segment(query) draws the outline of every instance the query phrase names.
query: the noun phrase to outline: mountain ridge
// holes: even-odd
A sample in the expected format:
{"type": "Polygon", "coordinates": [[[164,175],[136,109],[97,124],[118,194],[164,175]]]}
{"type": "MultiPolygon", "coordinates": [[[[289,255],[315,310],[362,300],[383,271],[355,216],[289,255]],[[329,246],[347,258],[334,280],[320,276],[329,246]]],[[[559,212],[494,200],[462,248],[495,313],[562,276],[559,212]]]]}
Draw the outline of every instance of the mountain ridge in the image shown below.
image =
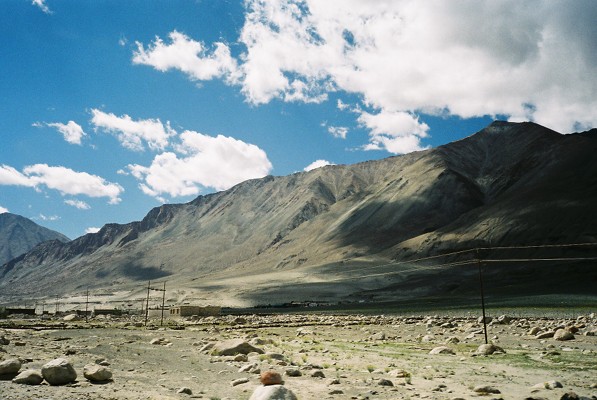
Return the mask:
{"type": "Polygon", "coordinates": [[[146,279],[166,279],[181,292],[206,293],[218,297],[216,286],[250,303],[263,300],[254,292],[269,293],[275,301],[277,283],[281,289],[309,285],[311,296],[333,297],[381,287],[379,282],[363,280],[358,288],[354,281],[361,267],[480,245],[557,243],[582,239],[597,242],[597,218],[590,213],[590,204],[597,199],[597,163],[592,156],[597,148],[596,130],[581,134],[563,135],[533,123],[495,122],[474,135],[433,149],[351,165],[333,165],[280,177],[269,176],[243,182],[226,191],[200,196],[188,203],[155,207],[142,220],[124,224],[107,224],[98,233],[85,235],[66,244],[46,244],[0,267],[0,289],[8,291],[17,282],[35,292],[33,282],[37,281],[40,290],[53,288],[57,281],[65,281],[64,292],[79,291],[86,287],[131,289],[146,279]],[[341,274],[350,269],[351,278],[338,285],[327,285],[325,293],[317,293],[317,285],[324,286],[327,273],[341,274]],[[255,287],[229,283],[241,278],[255,287]],[[566,218],[560,221],[548,216],[555,213],[566,218]]]}

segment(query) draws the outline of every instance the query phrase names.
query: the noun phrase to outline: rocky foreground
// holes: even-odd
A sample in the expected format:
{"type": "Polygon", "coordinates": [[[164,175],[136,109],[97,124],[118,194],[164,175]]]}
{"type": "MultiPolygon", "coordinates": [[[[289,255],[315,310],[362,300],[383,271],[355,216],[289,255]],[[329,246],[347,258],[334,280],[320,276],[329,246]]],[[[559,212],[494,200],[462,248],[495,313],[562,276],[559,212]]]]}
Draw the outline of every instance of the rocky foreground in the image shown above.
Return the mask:
{"type": "Polygon", "coordinates": [[[10,319],[0,322],[0,396],[3,400],[39,399],[185,399],[189,398],[262,400],[269,399],[466,399],[478,397],[496,399],[597,399],[597,317],[593,314],[572,319],[496,318],[488,325],[490,344],[484,345],[483,323],[475,318],[431,316],[421,317],[298,315],[206,317],[167,322],[164,327],[150,324],[146,329],[141,321],[131,318],[78,321],[74,318],[50,321],[10,319]]]}

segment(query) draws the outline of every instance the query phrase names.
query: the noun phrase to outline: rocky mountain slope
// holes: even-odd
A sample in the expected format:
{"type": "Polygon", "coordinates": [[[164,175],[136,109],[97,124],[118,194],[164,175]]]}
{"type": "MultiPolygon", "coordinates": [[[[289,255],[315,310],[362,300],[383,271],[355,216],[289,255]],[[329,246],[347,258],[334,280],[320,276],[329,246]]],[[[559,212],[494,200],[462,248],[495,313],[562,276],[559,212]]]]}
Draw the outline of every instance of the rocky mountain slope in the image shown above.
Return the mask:
{"type": "MultiPolygon", "coordinates": [[[[355,299],[379,290],[390,296],[399,289],[406,295],[430,294],[441,289],[437,276],[458,281],[471,273],[457,268],[430,273],[414,268],[402,270],[394,262],[475,247],[597,242],[597,157],[597,130],[565,136],[533,123],[495,122],[471,137],[433,149],[354,165],[330,166],[282,177],[268,177],[244,182],[226,191],[202,196],[187,204],[166,205],[153,209],[143,220],[123,225],[107,224],[96,234],[88,234],[68,243],[48,242],[0,267],[0,292],[12,293],[18,288],[32,295],[50,291],[64,293],[103,288],[141,293],[148,279],[167,280],[173,301],[206,301],[232,305],[310,299],[355,299]]],[[[493,273],[512,285],[516,279],[500,273],[504,268],[492,268],[493,273]]],[[[589,282],[596,279],[594,269],[589,270],[589,282]]]]}
{"type": "Polygon", "coordinates": [[[0,264],[4,264],[12,259],[29,251],[42,242],[50,240],[56,240],[62,242],[67,242],[71,239],[57,232],[41,226],[30,220],[21,216],[9,213],[2,213],[0,216],[0,264]]]}

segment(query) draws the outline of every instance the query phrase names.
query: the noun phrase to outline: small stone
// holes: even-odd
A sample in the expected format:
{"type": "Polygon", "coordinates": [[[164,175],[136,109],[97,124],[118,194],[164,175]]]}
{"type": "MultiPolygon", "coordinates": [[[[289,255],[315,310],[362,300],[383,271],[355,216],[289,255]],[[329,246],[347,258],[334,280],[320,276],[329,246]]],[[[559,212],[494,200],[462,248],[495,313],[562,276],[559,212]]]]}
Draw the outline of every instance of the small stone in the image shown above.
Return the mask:
{"type": "Polygon", "coordinates": [[[179,394],[183,394],[192,395],[193,393],[191,389],[187,387],[182,387],[176,392],[179,394]]]}
{"type": "Polygon", "coordinates": [[[500,390],[491,386],[482,385],[474,387],[473,391],[477,393],[490,394],[501,394],[500,390]]]}
{"type": "Polygon", "coordinates": [[[500,347],[490,343],[491,344],[483,344],[479,346],[475,353],[475,354],[480,355],[491,355],[495,353],[505,353],[505,351],[500,347]]]}
{"type": "Polygon", "coordinates": [[[5,336],[0,336],[0,345],[6,345],[10,344],[10,340],[4,337],[5,336]]]}
{"type": "Polygon", "coordinates": [[[312,372],[310,376],[314,378],[325,378],[325,374],[320,370],[316,370],[312,372]]]}
{"type": "Polygon", "coordinates": [[[334,389],[330,391],[329,390],[328,394],[333,395],[339,395],[345,393],[342,390],[338,389],[334,389]]]}
{"type": "Polygon", "coordinates": [[[84,377],[90,381],[95,382],[106,382],[112,378],[112,373],[107,367],[97,364],[88,364],[84,366],[84,377]]]}
{"type": "Polygon", "coordinates": [[[24,370],[15,377],[12,381],[18,384],[37,385],[41,384],[43,380],[43,377],[40,370],[24,370]]]}
{"type": "Polygon", "coordinates": [[[295,368],[288,368],[290,369],[286,369],[285,373],[287,376],[294,377],[298,377],[302,376],[302,374],[300,370],[295,368]]]}
{"type": "Polygon", "coordinates": [[[382,379],[384,378],[377,380],[377,385],[382,386],[394,386],[393,382],[387,379],[382,379]]]}
{"type": "Polygon", "coordinates": [[[229,340],[215,344],[212,351],[212,355],[218,355],[222,356],[242,354],[248,354],[252,352],[263,354],[264,352],[262,349],[255,347],[242,339],[233,339],[229,340]]]}
{"type": "Polygon", "coordinates": [[[580,400],[581,398],[574,392],[569,392],[561,396],[560,400],[580,400]]]}
{"type": "Polygon", "coordinates": [[[248,378],[239,378],[234,380],[231,383],[232,386],[236,386],[242,384],[250,382],[248,378]]]}
{"type": "Polygon", "coordinates": [[[451,355],[455,355],[455,352],[451,349],[445,346],[440,346],[433,349],[428,353],[431,355],[444,354],[451,355]]]}
{"type": "Polygon", "coordinates": [[[554,337],[555,331],[548,331],[546,332],[542,332],[536,335],[535,338],[538,339],[545,339],[554,337]]]}

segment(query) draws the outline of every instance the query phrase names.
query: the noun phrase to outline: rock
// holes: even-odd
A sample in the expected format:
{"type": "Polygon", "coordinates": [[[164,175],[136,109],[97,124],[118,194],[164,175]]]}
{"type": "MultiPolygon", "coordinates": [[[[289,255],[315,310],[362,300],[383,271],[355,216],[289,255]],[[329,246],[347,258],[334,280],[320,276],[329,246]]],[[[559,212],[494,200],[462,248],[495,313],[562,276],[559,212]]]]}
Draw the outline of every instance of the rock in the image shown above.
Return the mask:
{"type": "Polygon", "coordinates": [[[78,321],[79,319],[78,315],[73,313],[74,314],[70,314],[63,317],[63,321],[68,321],[66,322],[73,321],[78,321]]]}
{"type": "Polygon", "coordinates": [[[497,323],[502,324],[509,324],[512,320],[512,318],[508,316],[504,315],[502,315],[497,318],[497,323]]]}
{"type": "Polygon", "coordinates": [[[267,386],[261,386],[255,389],[249,400],[298,400],[295,394],[290,390],[281,385],[271,385],[267,386]]]}
{"type": "Polygon", "coordinates": [[[302,376],[302,374],[300,370],[296,368],[287,368],[285,372],[286,375],[292,377],[297,377],[302,376]]]}
{"type": "Polygon", "coordinates": [[[279,385],[283,384],[282,376],[278,373],[274,371],[266,371],[260,374],[260,381],[264,386],[275,385],[279,385]]]}
{"type": "Polygon", "coordinates": [[[57,358],[43,365],[41,370],[43,378],[51,385],[58,385],[67,384],[75,381],[77,377],[77,373],[71,363],[67,360],[63,358],[57,358]]]}
{"type": "Polygon", "coordinates": [[[279,353],[270,352],[266,352],[268,353],[265,353],[265,356],[271,359],[280,360],[285,360],[285,356],[279,353]]]}
{"type": "Polygon", "coordinates": [[[239,378],[234,380],[231,383],[232,386],[236,386],[242,384],[250,382],[248,378],[239,378]]]}
{"type": "Polygon", "coordinates": [[[502,393],[496,388],[491,386],[481,385],[479,386],[474,387],[473,391],[477,393],[488,394],[498,394],[502,393]]]}
{"type": "Polygon", "coordinates": [[[153,338],[150,342],[150,344],[155,345],[166,345],[170,343],[167,339],[163,338],[153,338]]]}
{"type": "Polygon", "coordinates": [[[21,367],[21,363],[19,359],[14,358],[12,359],[8,359],[1,362],[0,363],[0,376],[5,375],[17,375],[21,367]]]}
{"type": "Polygon", "coordinates": [[[241,367],[238,372],[259,373],[261,372],[259,367],[257,363],[250,363],[252,364],[247,364],[241,367]]]}
{"type": "Polygon", "coordinates": [[[183,394],[192,395],[193,393],[191,389],[187,387],[182,387],[176,392],[179,394],[183,394]]]}
{"type": "Polygon", "coordinates": [[[460,341],[461,340],[457,337],[453,336],[446,339],[445,343],[448,344],[458,344],[460,341]]]}
{"type": "Polygon", "coordinates": [[[566,329],[557,329],[553,336],[554,340],[563,341],[571,340],[575,339],[573,333],[566,329]]]}
{"type": "Polygon", "coordinates": [[[528,335],[534,336],[541,332],[541,328],[537,327],[533,327],[528,331],[528,335]]]}
{"type": "Polygon", "coordinates": [[[490,343],[491,344],[483,344],[479,346],[475,353],[475,354],[480,355],[490,355],[496,353],[505,353],[505,351],[500,347],[490,343]]]}
{"type": "Polygon", "coordinates": [[[264,354],[263,350],[254,346],[242,339],[233,339],[229,340],[215,344],[212,350],[212,355],[219,355],[224,356],[228,355],[247,354],[253,352],[264,354]]]}
{"type": "Polygon", "coordinates": [[[393,382],[387,379],[382,379],[384,378],[377,380],[377,385],[382,386],[394,386],[393,382]]]}
{"type": "Polygon", "coordinates": [[[320,370],[316,370],[312,372],[310,376],[314,378],[325,378],[325,374],[320,370]]]}
{"type": "Polygon", "coordinates": [[[386,338],[386,336],[384,332],[379,332],[374,334],[369,338],[372,340],[385,340],[386,338]]]}
{"type": "Polygon", "coordinates": [[[433,342],[435,339],[436,338],[432,335],[426,335],[422,337],[421,341],[425,343],[433,342]]]}
{"type": "Polygon", "coordinates": [[[428,353],[431,355],[444,354],[451,355],[455,355],[455,352],[451,349],[445,346],[440,346],[433,349],[428,353]]]}
{"type": "Polygon", "coordinates": [[[548,331],[546,332],[542,332],[536,335],[535,338],[538,339],[544,339],[553,337],[555,333],[554,331],[548,331]]]}
{"type": "Polygon", "coordinates": [[[10,340],[4,337],[5,336],[0,336],[0,345],[6,345],[10,344],[10,340]]]}
{"type": "Polygon", "coordinates": [[[90,381],[95,382],[106,382],[112,378],[112,373],[107,367],[97,364],[88,364],[84,366],[84,377],[90,381]]]}
{"type": "MultiPolygon", "coordinates": [[[[492,317],[486,316],[485,319],[485,323],[490,324],[493,319],[492,317]]],[[[482,324],[483,324],[483,318],[482,316],[477,319],[477,323],[482,324]]]]}
{"type": "Polygon", "coordinates": [[[398,369],[397,369],[389,372],[388,373],[390,376],[398,378],[405,378],[410,376],[410,373],[404,370],[398,369]]]}
{"type": "Polygon", "coordinates": [[[569,392],[561,396],[560,400],[580,400],[581,398],[574,392],[569,392]]]}
{"type": "Polygon", "coordinates": [[[15,377],[12,381],[13,382],[18,384],[37,385],[41,384],[43,380],[43,377],[40,370],[24,370],[15,377]]]}

